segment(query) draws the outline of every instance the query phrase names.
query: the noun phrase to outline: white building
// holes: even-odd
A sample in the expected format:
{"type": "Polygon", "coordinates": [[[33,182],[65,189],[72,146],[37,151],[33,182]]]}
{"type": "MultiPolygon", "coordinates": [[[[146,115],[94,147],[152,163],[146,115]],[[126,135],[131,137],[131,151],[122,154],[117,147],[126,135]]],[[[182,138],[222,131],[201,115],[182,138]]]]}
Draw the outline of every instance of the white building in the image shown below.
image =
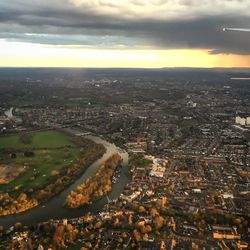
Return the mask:
{"type": "Polygon", "coordinates": [[[246,125],[250,125],[250,117],[247,117],[246,120],[246,125]]]}
{"type": "Polygon", "coordinates": [[[235,122],[235,123],[240,125],[244,126],[248,125],[246,126],[250,125],[250,117],[242,117],[238,115],[237,117],[236,115],[235,122]]]}
{"type": "Polygon", "coordinates": [[[153,176],[162,178],[164,175],[166,169],[165,168],[165,167],[158,166],[156,165],[152,165],[152,168],[150,172],[150,176],[153,176]]]}

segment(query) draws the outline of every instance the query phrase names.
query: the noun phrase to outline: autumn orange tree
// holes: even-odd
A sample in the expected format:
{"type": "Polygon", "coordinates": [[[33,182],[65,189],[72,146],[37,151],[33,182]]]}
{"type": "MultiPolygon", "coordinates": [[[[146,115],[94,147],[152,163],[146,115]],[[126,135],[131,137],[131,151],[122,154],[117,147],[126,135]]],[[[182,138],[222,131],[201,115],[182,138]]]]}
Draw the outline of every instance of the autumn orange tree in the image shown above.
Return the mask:
{"type": "Polygon", "coordinates": [[[82,184],[78,185],[78,187],[67,196],[66,201],[66,206],[70,207],[71,208],[76,208],[86,204],[92,200],[92,199],[99,198],[106,194],[111,190],[112,186],[111,178],[114,172],[118,165],[121,158],[119,154],[114,154],[103,164],[101,165],[95,175],[86,180],[86,182],[82,184]]]}

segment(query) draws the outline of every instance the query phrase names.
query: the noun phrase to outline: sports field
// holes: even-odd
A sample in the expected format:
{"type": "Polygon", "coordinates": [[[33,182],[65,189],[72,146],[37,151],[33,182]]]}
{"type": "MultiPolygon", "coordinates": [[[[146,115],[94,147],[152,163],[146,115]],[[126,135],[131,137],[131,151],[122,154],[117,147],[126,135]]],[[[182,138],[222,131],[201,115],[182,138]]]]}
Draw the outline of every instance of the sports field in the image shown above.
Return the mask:
{"type": "MultiPolygon", "coordinates": [[[[18,175],[8,183],[0,185],[0,192],[7,192],[17,195],[22,192],[26,192],[31,189],[43,186],[51,180],[56,178],[56,175],[60,173],[65,167],[79,161],[80,155],[80,149],[72,140],[71,136],[59,131],[45,131],[41,132],[36,132],[28,134],[13,135],[0,137],[0,164],[8,164],[17,166],[17,169],[24,166],[26,170],[18,175]],[[25,155],[24,152],[31,152],[33,155],[25,155]]],[[[15,168],[11,168],[15,171],[15,168]]]]}

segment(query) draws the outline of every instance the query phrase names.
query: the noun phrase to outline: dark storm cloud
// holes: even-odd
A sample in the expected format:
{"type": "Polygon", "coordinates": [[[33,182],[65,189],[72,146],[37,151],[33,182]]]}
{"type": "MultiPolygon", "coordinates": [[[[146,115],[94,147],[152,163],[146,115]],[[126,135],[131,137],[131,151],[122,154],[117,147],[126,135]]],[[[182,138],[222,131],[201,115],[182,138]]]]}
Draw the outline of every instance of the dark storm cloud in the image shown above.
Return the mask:
{"type": "Polygon", "coordinates": [[[157,23],[148,23],[146,27],[149,29],[150,36],[148,36],[151,43],[156,45],[161,48],[169,47],[172,48],[201,48],[210,49],[212,54],[223,53],[250,54],[250,33],[228,32],[223,32],[221,28],[229,26],[244,27],[246,23],[250,23],[250,17],[224,16],[214,16],[212,17],[197,18],[187,21],[175,21],[164,23],[165,22],[157,23]]]}
{"type": "MultiPolygon", "coordinates": [[[[199,0],[200,7],[195,0],[179,0],[178,3],[188,9],[192,7],[200,8],[201,15],[198,10],[185,16],[178,12],[176,16],[169,18],[164,17],[164,12],[158,11],[159,16],[149,15],[126,15],[126,11],[122,14],[114,13],[113,8],[116,3],[99,1],[97,5],[93,6],[90,2],[76,6],[70,2],[65,0],[60,0],[50,1],[46,0],[22,1],[0,2],[0,38],[12,41],[18,41],[56,45],[69,45],[92,46],[96,48],[102,48],[117,49],[121,44],[125,48],[153,48],[157,49],[180,48],[209,49],[211,54],[224,53],[245,54],[250,55],[250,33],[222,32],[222,27],[235,27],[250,28],[250,17],[245,13],[240,14],[232,11],[219,11],[208,10],[204,14],[204,9],[199,0]],[[103,7],[107,8],[111,12],[103,11],[103,7]]],[[[153,0],[148,2],[154,6],[164,6],[171,1],[153,0]]],[[[129,3],[140,7],[145,5],[145,1],[134,0],[129,3]]],[[[232,1],[211,1],[218,4],[232,1]]],[[[243,0],[238,0],[240,5],[246,2],[243,0]]],[[[237,3],[236,0],[232,2],[237,3]]]]}

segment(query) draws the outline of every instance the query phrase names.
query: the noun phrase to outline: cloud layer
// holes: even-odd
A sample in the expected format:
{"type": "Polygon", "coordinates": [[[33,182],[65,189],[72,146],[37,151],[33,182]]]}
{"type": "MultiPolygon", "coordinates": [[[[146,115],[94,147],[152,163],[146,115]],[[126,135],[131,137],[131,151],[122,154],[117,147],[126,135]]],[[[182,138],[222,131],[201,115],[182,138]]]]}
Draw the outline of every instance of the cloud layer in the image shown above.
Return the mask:
{"type": "Polygon", "coordinates": [[[250,55],[250,33],[226,32],[221,31],[223,27],[250,28],[250,1],[246,0],[150,0],[126,0],[122,1],[112,0],[14,0],[0,2],[0,38],[9,41],[19,41],[62,46],[95,48],[120,49],[147,48],[152,49],[170,49],[177,48],[208,49],[212,54],[227,53],[250,55]]]}

